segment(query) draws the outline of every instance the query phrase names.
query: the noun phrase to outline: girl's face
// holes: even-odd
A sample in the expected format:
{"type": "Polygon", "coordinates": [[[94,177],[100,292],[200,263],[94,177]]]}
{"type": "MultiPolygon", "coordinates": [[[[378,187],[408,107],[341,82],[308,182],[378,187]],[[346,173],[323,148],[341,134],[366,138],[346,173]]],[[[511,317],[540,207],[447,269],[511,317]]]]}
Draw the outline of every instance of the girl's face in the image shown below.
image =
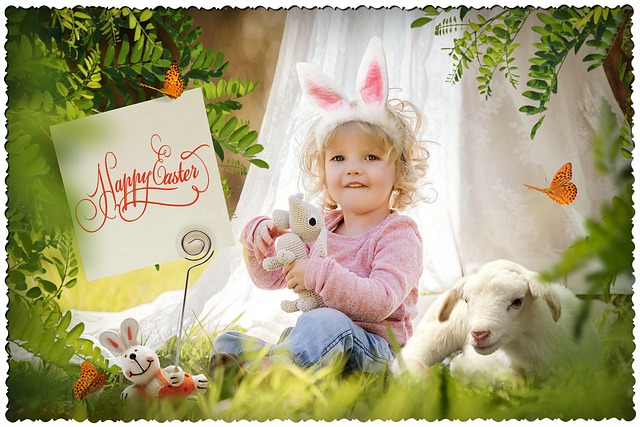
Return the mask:
{"type": "Polygon", "coordinates": [[[377,214],[384,215],[388,214],[390,199],[396,176],[395,160],[384,149],[367,135],[354,129],[345,129],[334,136],[328,145],[325,152],[325,180],[328,191],[333,200],[339,204],[345,213],[345,217],[350,214],[357,215],[377,214]]]}

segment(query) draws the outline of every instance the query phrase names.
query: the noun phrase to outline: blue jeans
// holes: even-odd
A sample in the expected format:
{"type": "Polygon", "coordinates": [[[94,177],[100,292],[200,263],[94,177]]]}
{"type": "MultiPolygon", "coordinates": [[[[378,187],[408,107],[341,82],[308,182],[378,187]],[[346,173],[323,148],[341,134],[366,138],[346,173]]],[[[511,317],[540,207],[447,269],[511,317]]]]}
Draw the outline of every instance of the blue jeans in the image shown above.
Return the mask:
{"type": "Polygon", "coordinates": [[[301,314],[294,328],[278,344],[273,345],[252,336],[235,331],[221,332],[213,342],[213,352],[224,352],[236,354],[241,358],[262,351],[271,359],[289,361],[303,368],[313,367],[318,368],[334,363],[344,363],[344,371],[382,372],[388,368],[394,355],[385,339],[375,334],[366,331],[341,312],[331,308],[317,308],[301,314]]]}

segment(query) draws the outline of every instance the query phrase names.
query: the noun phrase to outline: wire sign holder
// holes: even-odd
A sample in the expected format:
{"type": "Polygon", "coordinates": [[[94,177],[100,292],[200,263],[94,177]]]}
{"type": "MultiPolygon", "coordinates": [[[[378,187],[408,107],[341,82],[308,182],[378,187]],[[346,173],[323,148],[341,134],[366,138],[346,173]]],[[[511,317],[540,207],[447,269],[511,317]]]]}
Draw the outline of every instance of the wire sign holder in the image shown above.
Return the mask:
{"type": "Polygon", "coordinates": [[[177,339],[176,357],[174,365],[177,371],[179,363],[182,340],[182,336],[184,317],[186,305],[189,277],[191,270],[204,264],[211,259],[215,252],[212,248],[212,243],[211,239],[207,233],[199,229],[193,229],[186,232],[183,236],[180,242],[181,249],[187,255],[184,257],[187,261],[195,263],[187,269],[185,280],[185,284],[183,297],[179,321],[179,327],[177,339]]]}

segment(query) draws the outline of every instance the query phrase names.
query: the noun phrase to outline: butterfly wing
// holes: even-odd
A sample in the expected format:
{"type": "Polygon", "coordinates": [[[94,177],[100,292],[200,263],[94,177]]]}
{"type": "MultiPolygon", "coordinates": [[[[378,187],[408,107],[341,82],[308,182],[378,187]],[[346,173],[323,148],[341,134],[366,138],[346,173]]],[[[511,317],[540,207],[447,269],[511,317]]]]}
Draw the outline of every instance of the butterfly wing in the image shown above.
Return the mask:
{"type": "Polygon", "coordinates": [[[523,184],[528,188],[545,193],[549,198],[562,205],[568,205],[574,201],[577,196],[577,188],[575,184],[570,181],[572,177],[572,163],[565,163],[557,172],[548,188],[543,189],[526,184],[523,184]]]}
{"type": "Polygon", "coordinates": [[[165,78],[163,84],[163,88],[161,89],[142,83],[137,83],[142,87],[154,90],[164,94],[174,99],[178,98],[183,93],[185,86],[184,78],[180,74],[177,61],[173,60],[169,68],[165,74],[165,78]]]}
{"type": "Polygon", "coordinates": [[[92,364],[87,361],[84,361],[81,366],[80,376],[74,385],[74,393],[77,398],[82,400],[95,392],[104,386],[106,376],[105,372],[98,372],[92,364]]]}
{"type": "Polygon", "coordinates": [[[184,78],[180,74],[177,61],[173,60],[169,68],[165,74],[165,78],[163,86],[163,93],[164,93],[174,99],[178,97],[183,93],[185,85],[184,78]]]}
{"type": "Polygon", "coordinates": [[[577,195],[577,188],[575,184],[571,182],[567,182],[561,186],[547,191],[547,195],[553,200],[562,205],[568,205],[576,199],[577,195]]]}
{"type": "Polygon", "coordinates": [[[572,176],[572,163],[567,163],[561,167],[556,173],[551,183],[549,188],[553,190],[558,187],[561,187],[566,184],[571,180],[572,176]]]}

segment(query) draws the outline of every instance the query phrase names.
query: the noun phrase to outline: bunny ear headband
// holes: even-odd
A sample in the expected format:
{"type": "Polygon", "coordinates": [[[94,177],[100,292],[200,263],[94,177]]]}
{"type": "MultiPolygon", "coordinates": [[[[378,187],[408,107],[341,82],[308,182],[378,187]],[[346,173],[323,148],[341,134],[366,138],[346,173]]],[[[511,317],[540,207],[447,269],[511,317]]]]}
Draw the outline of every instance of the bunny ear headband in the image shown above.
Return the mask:
{"type": "Polygon", "coordinates": [[[323,114],[316,127],[316,140],[320,149],[328,133],[338,125],[351,121],[363,121],[381,126],[392,139],[397,140],[401,139],[401,129],[397,119],[387,110],[388,90],[388,77],[385,56],[381,39],[375,36],[369,43],[361,62],[356,81],[357,100],[353,105],[335,81],[324,73],[311,65],[303,62],[297,64],[297,70],[304,97],[311,101],[323,114]]]}

